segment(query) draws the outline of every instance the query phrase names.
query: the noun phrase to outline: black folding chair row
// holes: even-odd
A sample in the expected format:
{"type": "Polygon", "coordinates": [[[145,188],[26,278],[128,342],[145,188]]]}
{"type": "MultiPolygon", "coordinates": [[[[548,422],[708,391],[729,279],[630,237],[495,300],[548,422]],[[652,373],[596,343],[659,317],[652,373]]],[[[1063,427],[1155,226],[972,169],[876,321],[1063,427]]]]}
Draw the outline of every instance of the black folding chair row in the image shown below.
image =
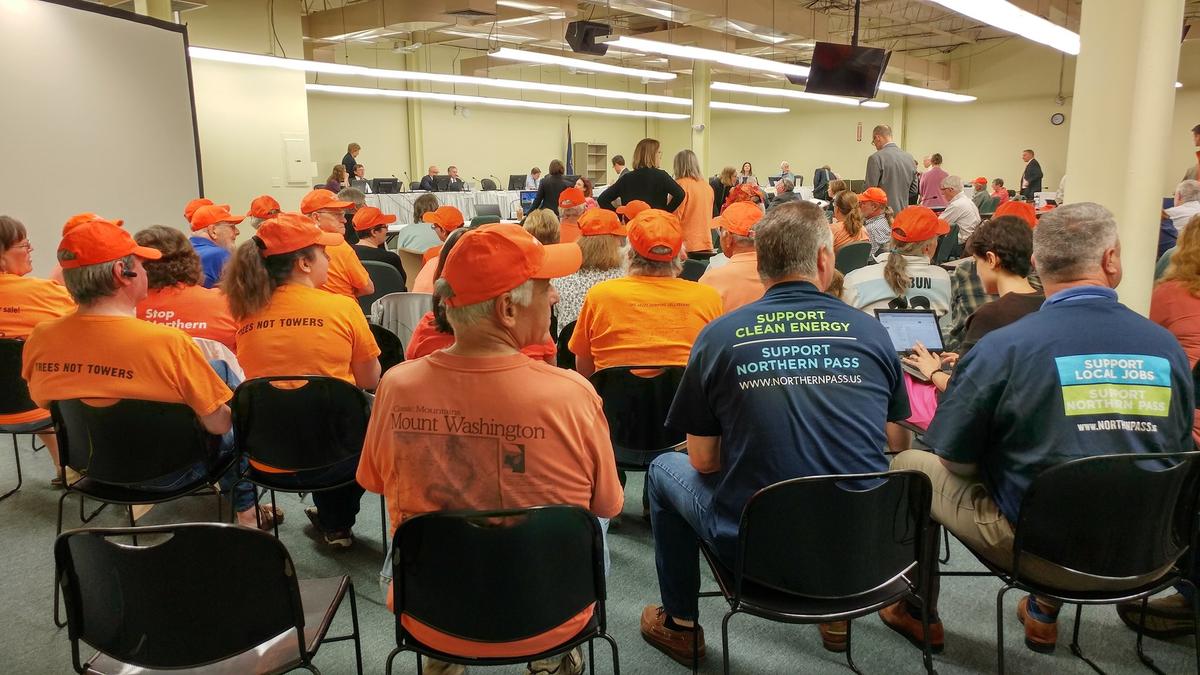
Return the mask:
{"type": "MultiPolygon", "coordinates": [[[[21,374],[24,339],[0,338],[0,414],[7,415],[28,412],[37,408],[36,404],[31,400],[27,385],[21,374]]],[[[22,470],[18,445],[18,436],[54,431],[51,425],[48,421],[44,428],[29,429],[27,425],[0,425],[0,433],[10,435],[12,441],[17,481],[15,486],[0,496],[0,502],[15,494],[23,484],[22,470]]],[[[34,440],[33,448],[35,452],[40,449],[34,440]]]]}

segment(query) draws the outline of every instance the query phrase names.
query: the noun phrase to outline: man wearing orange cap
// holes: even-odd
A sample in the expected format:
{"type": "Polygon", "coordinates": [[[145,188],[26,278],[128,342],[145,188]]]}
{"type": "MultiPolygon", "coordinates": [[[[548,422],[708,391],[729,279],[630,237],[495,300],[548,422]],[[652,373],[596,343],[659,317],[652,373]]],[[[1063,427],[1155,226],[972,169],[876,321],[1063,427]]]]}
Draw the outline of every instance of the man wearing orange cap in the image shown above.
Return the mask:
{"type": "MultiPolygon", "coordinates": [[[[440,240],[444,242],[451,232],[463,226],[464,218],[460,210],[453,206],[445,205],[423,215],[424,222],[428,223],[440,240]]],[[[413,282],[412,292],[433,293],[438,259],[441,246],[426,253],[431,256],[425,263],[413,282]]]]}
{"type": "MultiPolygon", "coordinates": [[[[75,226],[60,242],[57,258],[63,267],[65,286],[79,305],[77,312],[35,326],[24,349],[22,375],[29,384],[31,398],[42,408],[48,408],[53,401],[71,399],[134,399],[187,404],[195,413],[202,427],[211,434],[224,436],[219,457],[213,458],[215,464],[232,452],[231,415],[227,402],[233,395],[226,383],[214,371],[190,337],[179,329],[137,319],[136,304],[147,295],[147,276],[142,260],[160,260],[160,251],[140,246],[115,222],[98,219],[75,226]]],[[[253,490],[247,482],[233,488],[233,500],[239,523],[254,527],[253,490]]],[[[203,476],[208,467],[199,464],[176,476],[167,477],[139,487],[148,489],[167,488],[203,476]]],[[[233,471],[221,480],[228,488],[234,479],[233,471]]]]}
{"type": "Polygon", "coordinates": [[[891,243],[888,251],[876,257],[877,264],[864,266],[847,274],[844,281],[845,287],[844,300],[850,305],[872,314],[874,309],[932,309],[940,317],[950,311],[950,279],[946,270],[930,262],[938,246],[939,237],[949,232],[949,225],[927,206],[909,206],[897,215],[892,228],[891,243]]]}
{"type": "Polygon", "coordinates": [[[754,204],[747,202],[738,202],[729,206],[722,215],[714,220],[714,226],[719,228],[721,247],[730,262],[717,268],[709,268],[699,280],[701,284],[712,286],[720,293],[725,314],[762,297],[765,289],[757,269],[757,258],[753,236],[753,226],[763,218],[763,212],[754,204]]]}
{"type": "Polygon", "coordinates": [[[883,248],[888,245],[891,239],[891,220],[889,216],[888,196],[882,188],[872,187],[865,190],[859,197],[859,208],[864,220],[864,228],[867,232],[871,247],[870,255],[874,256],[883,248]]]}
{"type": "Polygon", "coordinates": [[[251,204],[246,218],[244,222],[249,225],[252,229],[257,230],[261,222],[272,217],[281,211],[281,206],[271,195],[261,195],[253,200],[251,204]]]}
{"type": "Polygon", "coordinates": [[[988,192],[988,182],[986,177],[980,176],[973,181],[973,191],[971,198],[977,209],[982,213],[984,210],[990,200],[990,196],[988,192]]]}
{"type": "Polygon", "coordinates": [[[569,347],[576,356],[576,370],[586,377],[605,367],[641,365],[686,365],[692,345],[701,329],[722,313],[721,297],[714,288],[677,278],[682,267],[680,254],[683,242],[681,225],[675,215],[656,209],[648,209],[638,214],[628,223],[628,272],[626,277],[596,284],[586,295],[569,347]]]}
{"type": "Polygon", "coordinates": [[[571,243],[577,241],[580,236],[580,227],[577,221],[587,208],[583,191],[576,187],[571,187],[562,191],[559,196],[558,207],[558,212],[560,223],[560,243],[571,243]]]}
{"type": "MultiPolygon", "coordinates": [[[[548,331],[552,290],[547,280],[573,273],[581,263],[580,249],[574,244],[543,245],[515,224],[492,224],[464,233],[449,253],[437,288],[456,338],[450,347],[391,368],[380,381],[356,480],[369,491],[385,495],[392,527],[415,515],[441,510],[514,508],[558,503],[582,507],[602,519],[618,515],[624,502],[602,405],[589,382],[576,374],[524,356],[519,349],[540,342],[548,331]]],[[[512,642],[475,643],[442,633],[405,614],[400,622],[416,639],[435,649],[476,657],[533,655],[580,631],[593,616],[591,605],[551,631],[512,642]]],[[[530,671],[575,675],[582,672],[582,653],[577,651],[530,665],[530,671]]],[[[425,672],[461,672],[436,661],[425,672]]]]}
{"type": "Polygon", "coordinates": [[[582,264],[578,271],[563,278],[552,280],[552,284],[558,293],[559,299],[556,308],[560,333],[567,325],[576,321],[587,293],[597,283],[623,277],[621,243],[627,234],[627,229],[615,212],[596,207],[586,210],[579,218],[580,237],[576,242],[582,253],[582,264]]]}
{"type": "Polygon", "coordinates": [[[365,206],[355,212],[352,223],[359,238],[353,249],[361,261],[373,261],[386,263],[395,267],[399,273],[402,283],[406,283],[406,277],[400,258],[396,253],[386,250],[384,246],[388,233],[388,225],[397,221],[396,215],[384,214],[377,207],[365,206]]]}
{"type": "Polygon", "coordinates": [[[309,192],[301,201],[301,212],[314,219],[319,227],[326,232],[342,234],[343,238],[340,244],[326,247],[325,251],[329,258],[329,268],[326,282],[322,285],[323,290],[353,298],[374,293],[374,285],[358,257],[350,246],[344,239],[345,227],[345,211],[355,205],[350,201],[338,201],[335,194],[326,189],[316,189],[309,192]]]}
{"type": "Polygon", "coordinates": [[[215,205],[211,204],[198,206],[192,213],[190,219],[192,234],[190,241],[200,258],[204,276],[202,284],[206,289],[216,285],[226,264],[230,257],[239,232],[237,226],[245,217],[230,213],[229,205],[215,205]]]}

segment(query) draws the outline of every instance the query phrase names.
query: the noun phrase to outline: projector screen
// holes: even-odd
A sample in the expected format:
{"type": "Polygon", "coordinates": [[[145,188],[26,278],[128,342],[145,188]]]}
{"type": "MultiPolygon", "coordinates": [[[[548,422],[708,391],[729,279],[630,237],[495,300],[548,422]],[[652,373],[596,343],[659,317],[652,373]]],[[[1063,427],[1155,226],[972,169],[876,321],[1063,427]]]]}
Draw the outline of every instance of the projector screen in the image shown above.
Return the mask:
{"type": "Polygon", "coordinates": [[[46,277],[53,265],[63,223],[76,212],[91,211],[108,218],[122,219],[130,233],[156,223],[184,228],[182,206],[202,193],[200,162],[185,27],[75,0],[0,0],[0,83],[3,101],[0,123],[0,213],[24,222],[34,249],[34,275],[46,277]]]}

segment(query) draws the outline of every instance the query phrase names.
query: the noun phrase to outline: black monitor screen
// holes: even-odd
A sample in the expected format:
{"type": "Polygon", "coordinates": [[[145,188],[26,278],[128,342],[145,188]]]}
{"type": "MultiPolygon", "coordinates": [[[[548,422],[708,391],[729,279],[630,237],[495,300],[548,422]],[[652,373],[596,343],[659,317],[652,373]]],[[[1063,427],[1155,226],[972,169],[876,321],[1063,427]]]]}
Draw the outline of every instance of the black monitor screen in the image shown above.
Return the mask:
{"type": "Polygon", "coordinates": [[[890,57],[890,52],[884,49],[823,42],[817,42],[813,52],[811,68],[804,91],[811,93],[845,96],[856,98],[874,98],[890,57]]]}
{"type": "Polygon", "coordinates": [[[372,191],[379,194],[387,194],[399,192],[399,179],[395,178],[376,178],[370,180],[372,191]]]}
{"type": "Polygon", "coordinates": [[[450,176],[446,175],[436,175],[438,176],[433,176],[434,190],[443,192],[450,190],[450,176]]]}
{"type": "Polygon", "coordinates": [[[513,191],[517,191],[525,189],[527,175],[522,174],[510,174],[507,190],[513,191]]]}

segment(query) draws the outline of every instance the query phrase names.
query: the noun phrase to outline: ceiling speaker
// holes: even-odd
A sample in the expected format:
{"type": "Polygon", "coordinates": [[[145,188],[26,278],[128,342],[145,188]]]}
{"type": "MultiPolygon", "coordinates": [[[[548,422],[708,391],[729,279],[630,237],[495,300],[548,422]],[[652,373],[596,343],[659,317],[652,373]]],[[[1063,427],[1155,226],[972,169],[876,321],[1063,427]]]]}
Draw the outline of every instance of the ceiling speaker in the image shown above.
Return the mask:
{"type": "Polygon", "coordinates": [[[568,24],[565,35],[565,39],[574,52],[601,56],[607,54],[608,44],[597,44],[595,41],[597,37],[611,35],[611,27],[606,24],[590,21],[573,21],[568,24]]]}

